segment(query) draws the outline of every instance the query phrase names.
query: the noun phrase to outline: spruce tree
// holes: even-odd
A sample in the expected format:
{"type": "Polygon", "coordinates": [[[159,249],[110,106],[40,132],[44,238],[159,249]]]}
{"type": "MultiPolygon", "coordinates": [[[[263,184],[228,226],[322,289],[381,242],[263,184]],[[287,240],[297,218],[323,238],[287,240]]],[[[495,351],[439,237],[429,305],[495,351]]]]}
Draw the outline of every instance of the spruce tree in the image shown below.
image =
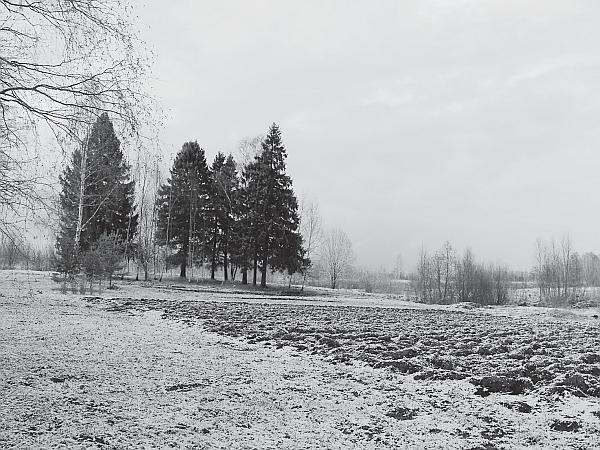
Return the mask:
{"type": "MultiPolygon", "coordinates": [[[[225,220],[223,224],[224,233],[223,238],[223,251],[224,259],[223,263],[224,269],[224,279],[226,282],[228,278],[227,271],[230,264],[231,254],[235,245],[233,240],[237,198],[239,194],[239,180],[237,170],[237,165],[232,155],[229,153],[222,172],[222,176],[218,178],[219,184],[226,193],[226,213],[224,217],[225,220]]],[[[235,275],[234,267],[231,265],[231,278],[234,279],[235,275]]]]}
{"type": "Polygon", "coordinates": [[[242,268],[242,283],[246,284],[248,280],[248,270],[252,269],[253,275],[252,284],[256,286],[259,261],[264,227],[263,206],[265,202],[265,181],[268,174],[260,154],[244,168],[242,179],[242,188],[238,207],[240,214],[239,221],[237,225],[240,250],[240,264],[242,268]]]}
{"type": "Polygon", "coordinates": [[[126,249],[131,244],[137,228],[137,216],[134,212],[134,194],[135,186],[130,175],[130,168],[124,158],[120,144],[108,115],[104,113],[96,121],[82,146],[74,151],[71,161],[60,178],[61,189],[60,200],[61,211],[60,216],[60,228],[57,243],[60,270],[71,273],[76,270],[80,253],[89,250],[102,234],[113,235],[123,243],[126,249]]]}
{"type": "Polygon", "coordinates": [[[78,225],[78,209],[80,193],[80,182],[81,178],[79,172],[81,165],[81,151],[77,150],[72,154],[72,163],[66,166],[64,172],[59,179],[62,188],[59,197],[60,210],[59,221],[59,230],[56,243],[57,257],[57,270],[71,276],[77,272],[78,260],[79,244],[76,245],[76,236],[78,225]]]}
{"type": "Polygon", "coordinates": [[[231,154],[226,158],[224,154],[219,152],[216,156],[211,168],[212,183],[210,196],[212,208],[212,232],[210,245],[211,261],[211,279],[215,279],[215,272],[218,266],[222,266],[224,271],[224,281],[228,281],[228,271],[231,239],[233,224],[233,214],[235,198],[237,194],[238,181],[235,162],[231,154]]]}
{"type": "Polygon", "coordinates": [[[178,251],[170,258],[169,263],[180,265],[180,277],[186,278],[188,265],[198,260],[203,263],[207,245],[212,214],[209,199],[211,183],[204,150],[195,142],[186,142],[176,157],[171,170],[171,176],[159,190],[157,201],[158,216],[157,233],[157,239],[160,243],[178,251]]]}
{"type": "Polygon", "coordinates": [[[225,163],[225,156],[222,152],[218,152],[212,164],[211,169],[210,203],[211,207],[210,239],[209,246],[211,270],[211,279],[215,280],[215,273],[220,262],[220,248],[222,233],[222,223],[224,220],[225,209],[224,211],[225,204],[224,193],[218,184],[218,179],[225,163]]]}
{"type": "Polygon", "coordinates": [[[120,144],[107,113],[101,115],[93,127],[88,142],[88,150],[89,156],[87,180],[89,216],[83,215],[88,224],[82,232],[82,239],[83,245],[88,246],[102,235],[115,235],[122,242],[128,245],[132,240],[137,229],[137,217],[134,213],[135,186],[134,181],[130,180],[130,168],[124,159],[120,144]]]}
{"type": "Polygon", "coordinates": [[[261,286],[265,288],[267,271],[270,266],[271,271],[284,270],[292,273],[300,269],[303,257],[302,238],[299,232],[299,226],[298,203],[292,188],[292,180],[286,173],[286,166],[285,162],[287,155],[281,139],[281,133],[277,125],[273,123],[262,145],[263,151],[248,168],[250,203],[251,212],[250,217],[251,226],[249,230],[254,241],[254,270],[256,278],[256,270],[259,263],[261,271],[261,286]]]}
{"type": "Polygon", "coordinates": [[[248,272],[252,266],[252,258],[254,254],[255,233],[253,225],[255,198],[257,197],[253,191],[252,174],[255,163],[252,163],[244,168],[239,180],[239,186],[237,193],[234,197],[233,210],[233,220],[231,230],[230,249],[232,266],[241,271],[242,279],[242,284],[248,284],[248,272]]]}

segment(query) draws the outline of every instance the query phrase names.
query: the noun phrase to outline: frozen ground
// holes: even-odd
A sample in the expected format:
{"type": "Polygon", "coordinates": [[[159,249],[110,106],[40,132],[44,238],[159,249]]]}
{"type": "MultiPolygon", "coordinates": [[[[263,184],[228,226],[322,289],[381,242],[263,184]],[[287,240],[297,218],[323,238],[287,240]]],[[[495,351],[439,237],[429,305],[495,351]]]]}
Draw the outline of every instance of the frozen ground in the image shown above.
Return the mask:
{"type": "Polygon", "coordinates": [[[155,287],[138,283],[123,283],[118,290],[89,295],[62,292],[46,273],[0,272],[0,448],[389,448],[451,448],[464,449],[525,448],[600,448],[600,323],[597,310],[569,311],[538,308],[472,308],[468,305],[432,308],[350,291],[299,298],[213,287],[199,287],[170,283],[155,287]]]}

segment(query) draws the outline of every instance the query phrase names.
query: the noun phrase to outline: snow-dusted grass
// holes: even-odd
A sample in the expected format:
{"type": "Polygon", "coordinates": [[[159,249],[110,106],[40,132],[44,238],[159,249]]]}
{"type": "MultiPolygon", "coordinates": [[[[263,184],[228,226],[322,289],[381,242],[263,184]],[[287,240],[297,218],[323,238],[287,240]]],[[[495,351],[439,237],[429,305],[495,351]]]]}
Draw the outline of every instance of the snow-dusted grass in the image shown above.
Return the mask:
{"type": "Polygon", "coordinates": [[[154,286],[148,283],[120,283],[119,289],[86,299],[80,294],[63,294],[46,273],[0,271],[0,448],[380,448],[592,448],[600,446],[600,407],[597,396],[574,397],[567,389],[550,392],[573,368],[600,369],[592,354],[600,354],[599,323],[588,311],[572,314],[546,308],[491,308],[429,307],[401,302],[382,296],[364,296],[352,291],[298,298],[208,286],[198,287],[177,282],[154,286]],[[542,357],[563,359],[565,364],[553,368],[556,379],[546,380],[521,394],[493,393],[480,397],[469,378],[495,374],[530,362],[544,361],[542,357]],[[579,422],[577,431],[552,431],[555,420],[579,422]],[[454,380],[435,380],[436,376],[455,372],[466,378],[454,380]],[[402,373],[403,361],[420,368],[412,374],[402,373]],[[536,354],[550,342],[558,344],[545,355],[536,354]],[[505,350],[492,347],[512,337],[505,350]]]}

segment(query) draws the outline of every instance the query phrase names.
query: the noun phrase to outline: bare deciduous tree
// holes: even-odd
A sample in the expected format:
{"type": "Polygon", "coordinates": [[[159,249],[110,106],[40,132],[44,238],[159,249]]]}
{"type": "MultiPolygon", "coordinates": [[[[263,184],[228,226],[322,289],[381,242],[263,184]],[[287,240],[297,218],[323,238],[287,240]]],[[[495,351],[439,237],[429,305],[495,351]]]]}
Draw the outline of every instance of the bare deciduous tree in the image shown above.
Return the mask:
{"type": "Polygon", "coordinates": [[[403,276],[403,263],[402,254],[398,253],[396,257],[394,262],[393,275],[395,280],[401,280],[403,276]]]}
{"type": "Polygon", "coordinates": [[[439,289],[441,297],[441,301],[445,303],[450,295],[452,294],[448,291],[452,288],[450,283],[454,266],[455,266],[455,257],[454,250],[450,242],[446,241],[443,246],[439,253],[439,257],[443,280],[443,291],[439,289]]]}
{"type": "Polygon", "coordinates": [[[29,208],[41,199],[37,187],[41,180],[27,167],[27,162],[36,158],[31,152],[35,142],[52,135],[61,146],[82,140],[88,127],[105,111],[119,123],[127,135],[137,135],[142,124],[148,116],[147,99],[141,92],[140,80],[145,76],[147,61],[129,20],[131,8],[128,2],[119,0],[60,0],[26,1],[0,0],[0,166],[0,208],[18,215],[23,206],[29,208]]]}
{"type": "Polygon", "coordinates": [[[254,161],[255,157],[259,155],[262,151],[262,143],[265,137],[264,134],[260,134],[253,137],[248,137],[244,138],[239,142],[238,147],[238,156],[237,160],[238,166],[241,169],[245,168],[249,164],[254,161]]]}
{"type": "Polygon", "coordinates": [[[428,303],[432,301],[432,289],[431,282],[432,278],[431,273],[432,271],[429,257],[426,248],[422,245],[420,249],[417,270],[417,297],[428,303]]]}
{"type": "Polygon", "coordinates": [[[322,250],[322,257],[324,265],[330,280],[331,289],[336,289],[339,278],[345,274],[354,260],[354,253],[352,247],[352,242],[344,231],[337,228],[335,228],[326,232],[324,236],[322,250]]]}
{"type": "Polygon", "coordinates": [[[534,270],[541,300],[561,303],[567,300],[571,301],[584,291],[585,285],[593,284],[597,277],[594,273],[595,255],[587,254],[582,258],[573,250],[573,246],[569,236],[564,236],[558,246],[553,238],[547,244],[538,238],[536,245],[536,258],[534,270]]]}
{"type": "Polygon", "coordinates": [[[300,215],[301,220],[300,227],[302,236],[303,236],[305,248],[305,258],[311,261],[310,266],[305,268],[303,275],[301,290],[304,290],[305,283],[310,270],[313,265],[312,259],[317,256],[322,240],[322,224],[318,204],[315,202],[306,203],[304,199],[302,200],[300,215]]]}
{"type": "Polygon", "coordinates": [[[571,240],[569,236],[564,236],[561,240],[561,252],[563,273],[564,287],[564,295],[567,296],[568,295],[569,285],[570,266],[572,254],[572,244],[571,240]]]}
{"type": "Polygon", "coordinates": [[[161,174],[159,164],[159,157],[157,156],[153,165],[146,159],[143,161],[138,161],[135,168],[135,174],[136,184],[138,187],[137,200],[138,225],[135,254],[137,267],[142,270],[144,274],[144,280],[148,281],[150,270],[153,269],[155,277],[159,262],[159,250],[156,240],[157,216],[157,211],[156,207],[158,192],[161,182],[161,174]]]}
{"type": "Polygon", "coordinates": [[[600,286],[600,257],[592,252],[586,252],[582,257],[582,272],[583,281],[586,286],[600,286]]]}

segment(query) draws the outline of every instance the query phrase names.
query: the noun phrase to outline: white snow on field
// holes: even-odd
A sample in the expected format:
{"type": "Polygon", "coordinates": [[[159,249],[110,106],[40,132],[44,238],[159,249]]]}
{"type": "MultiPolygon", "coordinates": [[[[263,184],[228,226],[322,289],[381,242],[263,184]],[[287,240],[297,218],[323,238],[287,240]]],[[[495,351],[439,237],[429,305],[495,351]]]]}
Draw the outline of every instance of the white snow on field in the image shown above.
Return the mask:
{"type": "MultiPolygon", "coordinates": [[[[599,398],[566,396],[551,400],[534,392],[518,395],[494,394],[485,397],[473,396],[474,386],[466,380],[426,381],[354,361],[350,364],[335,364],[319,355],[289,347],[273,348],[205,331],[200,320],[188,323],[164,318],[159,309],[107,311],[113,297],[193,302],[220,301],[293,305],[368,306],[427,309],[432,307],[352,291],[298,298],[181,284],[157,286],[121,282],[119,289],[98,294],[107,301],[90,304],[81,294],[62,293],[47,273],[0,271],[0,447],[5,448],[308,448],[600,448],[599,398]],[[584,424],[576,432],[551,431],[554,419],[567,420],[571,418],[584,424]],[[528,414],[518,410],[521,401],[534,409],[528,414]]],[[[494,315],[571,321],[595,327],[589,311],[575,313],[545,308],[509,308],[479,308],[477,314],[490,314],[492,328],[494,315]]],[[[465,310],[457,305],[436,307],[441,310],[465,310]]]]}

